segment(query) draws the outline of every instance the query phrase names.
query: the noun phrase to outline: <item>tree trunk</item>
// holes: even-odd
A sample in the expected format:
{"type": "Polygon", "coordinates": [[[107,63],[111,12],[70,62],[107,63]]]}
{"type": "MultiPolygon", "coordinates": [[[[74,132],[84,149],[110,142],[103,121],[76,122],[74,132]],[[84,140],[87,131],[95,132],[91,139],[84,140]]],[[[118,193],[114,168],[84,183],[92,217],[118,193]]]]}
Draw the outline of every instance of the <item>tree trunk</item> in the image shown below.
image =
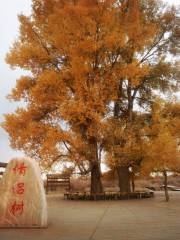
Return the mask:
{"type": "MultiPolygon", "coordinates": [[[[124,166],[122,167],[118,166],[117,169],[117,171],[119,183],[120,192],[131,192],[131,189],[130,184],[131,186],[130,179],[130,175],[129,168],[128,166],[124,166]]],[[[128,98],[127,118],[127,122],[130,123],[132,122],[133,104],[133,99],[131,95],[131,81],[129,81],[128,86],[127,92],[128,98]]],[[[118,119],[119,117],[121,101],[122,93],[122,81],[121,81],[119,86],[118,93],[118,99],[115,103],[114,110],[114,117],[118,119]]],[[[115,145],[119,145],[119,142],[115,143],[115,145]]]]}
{"type": "Polygon", "coordinates": [[[92,163],[91,176],[91,194],[93,195],[97,195],[95,194],[101,193],[103,192],[103,188],[101,180],[101,173],[100,166],[98,162],[94,162],[92,163]]]}
{"type": "Polygon", "coordinates": [[[134,174],[132,174],[131,181],[132,188],[132,192],[135,192],[135,181],[134,174]]]}
{"type": "Polygon", "coordinates": [[[119,183],[120,192],[123,193],[131,192],[130,183],[130,177],[129,168],[126,166],[119,166],[118,168],[117,166],[117,171],[119,183]]]}
{"type": "Polygon", "coordinates": [[[164,188],[166,201],[169,201],[169,195],[167,185],[168,185],[167,176],[167,171],[163,171],[164,179],[164,188]]]}
{"type": "Polygon", "coordinates": [[[132,181],[132,192],[135,192],[135,182],[133,178],[132,181]]]}
{"type": "MultiPolygon", "coordinates": [[[[121,166],[117,167],[119,183],[120,192],[131,192],[131,182],[129,168],[128,166],[119,167],[121,166]]],[[[128,124],[131,124],[132,122],[133,104],[133,100],[131,94],[131,81],[128,81],[127,96],[128,94],[128,104],[127,115],[128,119],[127,119],[128,124]]]]}
{"type": "Polygon", "coordinates": [[[99,193],[101,193],[103,192],[103,188],[101,180],[101,176],[100,161],[98,154],[98,150],[97,143],[96,139],[92,138],[89,141],[90,146],[91,150],[91,183],[91,194],[95,196],[99,193]]]}

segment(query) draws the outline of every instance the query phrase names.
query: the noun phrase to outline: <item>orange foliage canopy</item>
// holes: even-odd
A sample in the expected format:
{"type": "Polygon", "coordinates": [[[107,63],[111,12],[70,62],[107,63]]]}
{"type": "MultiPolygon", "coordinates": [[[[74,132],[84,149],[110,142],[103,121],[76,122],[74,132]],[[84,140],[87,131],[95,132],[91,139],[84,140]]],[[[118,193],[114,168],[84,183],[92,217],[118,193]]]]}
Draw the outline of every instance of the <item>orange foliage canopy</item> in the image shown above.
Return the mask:
{"type": "Polygon", "coordinates": [[[144,154],[144,159],[142,162],[142,172],[147,173],[154,171],[162,172],[167,171],[172,171],[179,172],[180,168],[180,153],[179,149],[180,139],[180,104],[176,102],[168,103],[158,100],[153,104],[151,122],[149,126],[146,130],[147,136],[150,136],[144,140],[143,150],[144,154]]]}
{"type": "MultiPolygon", "coordinates": [[[[170,80],[169,72],[164,71],[168,68],[171,72],[172,66],[167,64],[163,57],[166,50],[170,52],[175,50],[171,43],[176,40],[176,11],[172,9],[159,14],[160,5],[156,1],[150,0],[146,1],[128,0],[121,1],[111,0],[73,0],[69,1],[61,0],[33,0],[31,16],[19,15],[20,35],[7,56],[7,62],[13,67],[19,67],[30,72],[27,76],[23,76],[18,80],[16,86],[9,97],[16,101],[23,100],[26,104],[24,108],[18,108],[15,113],[6,115],[4,127],[9,134],[12,147],[23,150],[29,155],[43,160],[43,165],[47,166],[60,159],[75,161],[79,168],[84,169],[83,163],[89,163],[100,162],[100,152],[105,141],[105,131],[109,123],[107,119],[112,118],[116,102],[120,105],[118,116],[129,111],[128,105],[134,101],[136,96],[141,97],[140,104],[142,105],[146,90],[159,88],[162,77],[167,76],[170,80]],[[165,39],[167,32],[173,41],[165,39]],[[150,61],[153,53],[154,59],[150,61]]],[[[169,88],[169,81],[164,81],[169,88]]]]}

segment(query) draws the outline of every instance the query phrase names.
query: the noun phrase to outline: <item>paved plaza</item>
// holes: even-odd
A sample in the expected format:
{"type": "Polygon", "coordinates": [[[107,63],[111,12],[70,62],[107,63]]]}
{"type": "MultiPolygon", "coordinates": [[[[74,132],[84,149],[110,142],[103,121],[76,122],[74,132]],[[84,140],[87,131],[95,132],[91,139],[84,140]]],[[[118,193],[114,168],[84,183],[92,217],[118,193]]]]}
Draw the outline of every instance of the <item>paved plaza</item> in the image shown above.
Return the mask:
{"type": "Polygon", "coordinates": [[[129,200],[113,201],[100,201],[96,202],[90,201],[73,201],[63,200],[62,196],[58,195],[48,194],[48,201],[49,225],[47,229],[0,229],[0,240],[79,240],[180,240],[180,192],[170,192],[171,199],[169,203],[165,202],[163,193],[156,193],[154,199],[129,200]]]}

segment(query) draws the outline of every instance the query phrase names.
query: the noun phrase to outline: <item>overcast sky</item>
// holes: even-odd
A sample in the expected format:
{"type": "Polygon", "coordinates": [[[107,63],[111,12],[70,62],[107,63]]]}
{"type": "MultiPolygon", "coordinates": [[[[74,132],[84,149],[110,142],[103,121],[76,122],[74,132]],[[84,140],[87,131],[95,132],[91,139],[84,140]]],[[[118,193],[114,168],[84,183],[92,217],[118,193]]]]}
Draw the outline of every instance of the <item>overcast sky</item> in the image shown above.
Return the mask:
{"type": "MultiPolygon", "coordinates": [[[[27,15],[30,14],[31,8],[31,0],[1,0],[0,3],[1,14],[0,15],[0,122],[4,121],[3,120],[3,114],[13,112],[17,105],[13,103],[8,101],[6,98],[7,95],[15,85],[16,79],[18,79],[21,74],[24,73],[20,70],[11,70],[4,60],[5,56],[17,35],[18,35],[18,27],[19,25],[17,17],[18,14],[23,13],[27,15]]],[[[7,162],[13,157],[22,155],[22,153],[12,150],[9,145],[8,136],[2,128],[0,128],[0,162],[7,162]]],[[[180,0],[166,0],[171,4],[178,4],[180,0]]]]}

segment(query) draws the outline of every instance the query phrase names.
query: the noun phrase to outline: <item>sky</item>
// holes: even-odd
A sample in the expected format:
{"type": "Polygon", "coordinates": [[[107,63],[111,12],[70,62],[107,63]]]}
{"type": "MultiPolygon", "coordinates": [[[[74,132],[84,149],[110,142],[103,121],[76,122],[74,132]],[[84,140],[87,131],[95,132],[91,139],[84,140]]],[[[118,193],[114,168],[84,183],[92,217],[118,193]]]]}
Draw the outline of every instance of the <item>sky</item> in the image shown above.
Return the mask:
{"type": "MultiPolygon", "coordinates": [[[[5,57],[7,53],[12,45],[13,41],[17,38],[18,34],[19,25],[17,15],[23,13],[26,15],[29,15],[31,11],[31,0],[0,0],[0,7],[1,11],[0,18],[0,122],[4,121],[3,120],[3,114],[10,113],[16,109],[17,105],[18,104],[10,102],[5,98],[11,91],[11,90],[15,85],[16,81],[23,73],[23,71],[19,69],[13,70],[5,63],[5,57]]],[[[8,162],[11,158],[15,157],[22,156],[21,152],[11,149],[7,133],[0,127],[0,162],[8,162]]],[[[165,0],[171,4],[179,4],[180,2],[179,0],[165,0]]]]}

